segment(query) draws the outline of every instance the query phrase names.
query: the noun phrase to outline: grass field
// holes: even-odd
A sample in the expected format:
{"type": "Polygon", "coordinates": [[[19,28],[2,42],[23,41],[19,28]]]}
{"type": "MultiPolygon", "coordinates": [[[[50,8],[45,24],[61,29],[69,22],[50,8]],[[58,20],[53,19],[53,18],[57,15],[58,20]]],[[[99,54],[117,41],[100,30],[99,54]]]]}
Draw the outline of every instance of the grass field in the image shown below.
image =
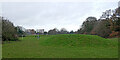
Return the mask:
{"type": "Polygon", "coordinates": [[[59,35],[40,35],[40,38],[39,39],[33,35],[22,38],[24,39],[20,38],[20,41],[12,41],[9,43],[7,43],[3,44],[2,49],[3,47],[2,52],[3,52],[2,55],[3,58],[117,58],[118,56],[118,40],[116,39],[107,39],[94,35],[88,35],[72,34],[63,34],[59,35]]]}

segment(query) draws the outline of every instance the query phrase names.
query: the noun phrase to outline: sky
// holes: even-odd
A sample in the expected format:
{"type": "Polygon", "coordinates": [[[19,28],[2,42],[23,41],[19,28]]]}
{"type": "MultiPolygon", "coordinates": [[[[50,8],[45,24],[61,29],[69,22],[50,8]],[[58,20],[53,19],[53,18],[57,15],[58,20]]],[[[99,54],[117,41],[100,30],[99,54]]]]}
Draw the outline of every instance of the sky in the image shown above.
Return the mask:
{"type": "Polygon", "coordinates": [[[2,10],[2,16],[8,19],[12,22],[13,22],[15,26],[21,26],[27,29],[45,29],[45,31],[47,31],[51,29],[56,28],[60,30],[61,28],[65,28],[69,31],[74,30],[72,31],[77,31],[81,26],[83,22],[87,17],[92,16],[97,18],[98,19],[99,19],[103,12],[104,12],[109,9],[114,9],[118,7],[118,1],[107,2],[103,2],[107,0],[103,0],[102,2],[95,1],[93,2],[89,1],[83,2],[79,1],[81,2],[24,2],[26,1],[18,2],[2,2],[2,5],[0,4],[2,7],[0,7],[2,10]]]}

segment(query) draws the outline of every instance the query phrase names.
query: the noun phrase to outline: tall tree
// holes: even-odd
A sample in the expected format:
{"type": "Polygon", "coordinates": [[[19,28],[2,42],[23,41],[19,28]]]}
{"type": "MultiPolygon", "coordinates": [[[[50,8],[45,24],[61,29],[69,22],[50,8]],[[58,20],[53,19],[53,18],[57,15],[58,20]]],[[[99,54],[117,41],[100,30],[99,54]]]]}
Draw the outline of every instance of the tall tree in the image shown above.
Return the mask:
{"type": "Polygon", "coordinates": [[[68,32],[65,28],[61,28],[60,33],[61,34],[67,34],[68,32]]]}
{"type": "Polygon", "coordinates": [[[17,40],[18,40],[17,33],[17,31],[16,31],[14,26],[13,23],[12,24],[9,20],[2,18],[2,40],[4,41],[17,40]]]}
{"type": "Polygon", "coordinates": [[[26,35],[25,30],[24,32],[22,28],[24,27],[18,26],[14,28],[17,30],[18,37],[19,35],[21,37],[26,35]]]}
{"type": "Polygon", "coordinates": [[[49,29],[48,34],[53,35],[54,34],[58,34],[59,30],[56,28],[50,30],[49,29]]]}
{"type": "Polygon", "coordinates": [[[99,20],[95,26],[94,27],[92,31],[93,32],[95,32],[93,33],[102,37],[108,37],[111,32],[110,28],[107,26],[110,26],[110,24],[108,20],[99,20]]]}
{"type": "Polygon", "coordinates": [[[90,34],[90,33],[94,27],[97,21],[98,20],[94,17],[89,17],[85,20],[87,21],[84,21],[81,28],[79,28],[81,29],[77,31],[85,34],[90,34]]]}

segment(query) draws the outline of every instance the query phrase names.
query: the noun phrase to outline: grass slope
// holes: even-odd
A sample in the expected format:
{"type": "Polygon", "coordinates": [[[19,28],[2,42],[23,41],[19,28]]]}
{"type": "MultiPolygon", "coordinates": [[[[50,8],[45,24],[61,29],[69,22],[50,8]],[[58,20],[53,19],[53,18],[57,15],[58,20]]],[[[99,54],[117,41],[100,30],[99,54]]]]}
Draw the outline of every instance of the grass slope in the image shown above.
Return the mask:
{"type": "Polygon", "coordinates": [[[21,41],[16,41],[18,42],[11,41],[11,43],[9,43],[3,44],[3,54],[2,54],[4,58],[117,58],[118,56],[118,41],[117,39],[111,40],[112,39],[107,39],[94,35],[88,35],[72,34],[63,34],[59,35],[41,35],[39,40],[37,37],[33,36],[29,36],[22,38],[24,39],[20,38],[21,41]]]}
{"type": "Polygon", "coordinates": [[[53,35],[46,39],[45,38],[43,42],[41,42],[41,44],[48,45],[52,45],[57,46],[55,45],[66,46],[74,46],[87,47],[115,47],[117,45],[116,42],[111,41],[110,39],[106,39],[98,36],[96,35],[85,35],[75,34],[67,35],[69,34],[66,34],[62,35],[53,35]]]}

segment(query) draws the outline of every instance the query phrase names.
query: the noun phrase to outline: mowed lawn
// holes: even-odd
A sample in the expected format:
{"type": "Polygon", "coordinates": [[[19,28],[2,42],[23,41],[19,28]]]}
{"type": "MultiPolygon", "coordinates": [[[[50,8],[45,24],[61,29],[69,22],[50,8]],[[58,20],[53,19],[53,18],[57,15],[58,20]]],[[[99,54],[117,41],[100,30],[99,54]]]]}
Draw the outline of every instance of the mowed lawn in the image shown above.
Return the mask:
{"type": "Polygon", "coordinates": [[[117,58],[118,56],[118,40],[116,39],[107,39],[94,35],[88,35],[72,34],[63,34],[59,35],[40,35],[40,36],[39,40],[36,36],[37,35],[33,35],[22,38],[20,38],[20,41],[10,41],[10,43],[6,43],[2,45],[2,57],[5,58],[117,58]]]}

